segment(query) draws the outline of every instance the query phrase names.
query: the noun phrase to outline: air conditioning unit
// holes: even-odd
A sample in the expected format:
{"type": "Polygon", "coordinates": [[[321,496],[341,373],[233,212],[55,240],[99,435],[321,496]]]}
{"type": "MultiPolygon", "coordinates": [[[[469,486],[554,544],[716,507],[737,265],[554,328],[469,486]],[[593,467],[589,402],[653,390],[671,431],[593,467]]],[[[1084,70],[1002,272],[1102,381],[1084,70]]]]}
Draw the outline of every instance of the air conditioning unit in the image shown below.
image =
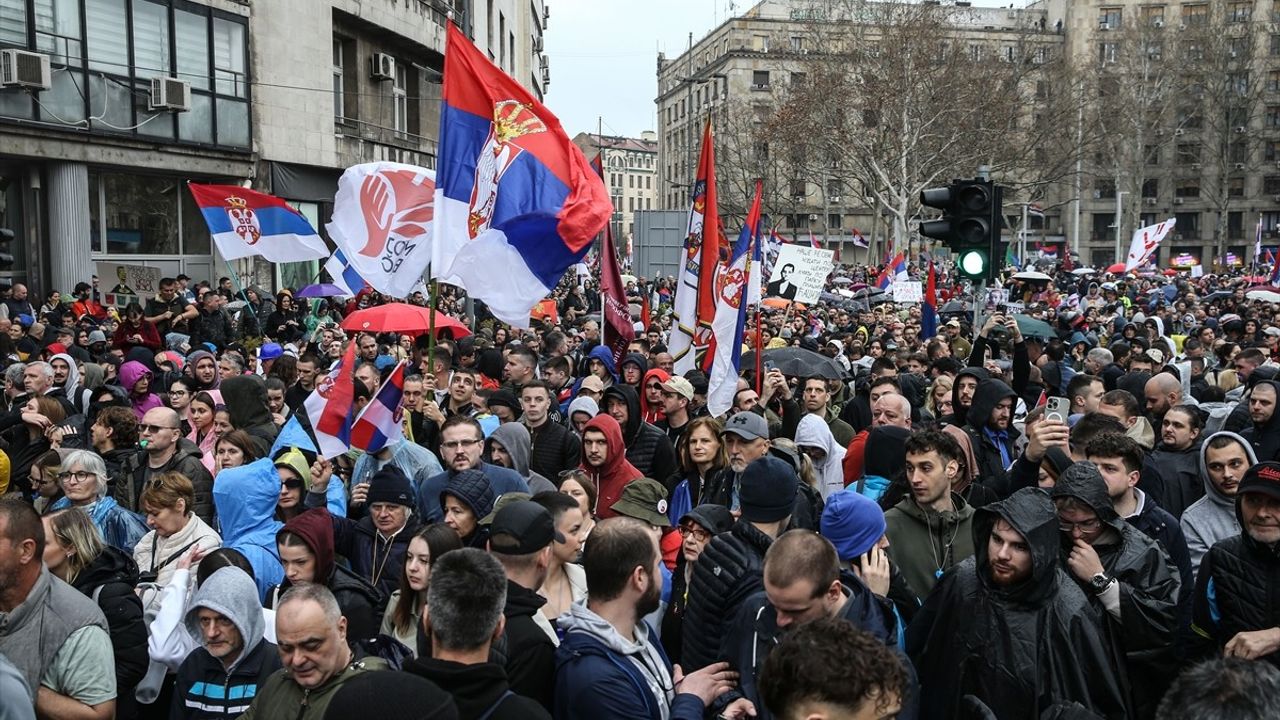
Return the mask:
{"type": "Polygon", "coordinates": [[[386,53],[374,53],[370,59],[370,75],[373,80],[394,80],[395,74],[396,62],[394,56],[386,53]]]}
{"type": "Polygon", "coordinates": [[[1184,236],[1180,233],[1177,233],[1173,234],[1173,240],[1182,240],[1184,236]]]}
{"type": "Polygon", "coordinates": [[[1192,164],[1191,167],[1194,170],[1201,170],[1202,168],[1202,164],[1197,162],[1192,164]]]}
{"type": "Polygon", "coordinates": [[[1161,28],[1165,25],[1163,19],[1157,19],[1152,22],[1153,27],[1157,28],[1161,28]]]}
{"type": "Polygon", "coordinates": [[[1146,205],[1153,206],[1157,204],[1158,200],[1154,197],[1145,197],[1144,201],[1146,205]]]}
{"type": "Polygon", "coordinates": [[[1111,24],[1107,21],[1101,21],[1099,25],[1099,30],[1103,31],[1107,31],[1112,29],[1111,24]]]}
{"type": "Polygon", "coordinates": [[[1185,130],[1180,128],[1175,130],[1174,135],[1177,136],[1181,136],[1185,134],[1185,130]]]}
{"type": "Polygon", "coordinates": [[[0,88],[16,87],[37,90],[47,90],[51,88],[51,65],[49,56],[44,54],[15,49],[5,49],[0,52],[0,88]]]}
{"type": "Polygon", "coordinates": [[[1238,134],[1242,134],[1246,132],[1246,126],[1234,126],[1234,132],[1238,134]]]}
{"type": "Polygon", "coordinates": [[[534,38],[533,43],[533,52],[537,53],[541,53],[543,51],[544,43],[543,38],[540,36],[534,38]]]}
{"type": "Polygon", "coordinates": [[[1273,202],[1275,202],[1280,203],[1280,195],[1274,195],[1273,198],[1273,202]]]}
{"type": "Polygon", "coordinates": [[[550,73],[549,68],[545,67],[542,69],[541,76],[543,86],[549,85],[550,81],[550,73]]]}
{"type": "Polygon", "coordinates": [[[1235,163],[1234,165],[1234,169],[1237,170],[1244,170],[1245,168],[1245,164],[1243,163],[1235,163]]]}
{"type": "Polygon", "coordinates": [[[769,90],[769,83],[755,83],[751,85],[753,90],[769,90]]]}
{"type": "Polygon", "coordinates": [[[1184,199],[1180,197],[1175,197],[1173,200],[1173,204],[1177,205],[1181,205],[1184,204],[1184,199]]]}
{"type": "Polygon", "coordinates": [[[544,6],[542,22],[544,31],[547,28],[550,14],[549,5],[544,6]]]}
{"type": "Polygon", "coordinates": [[[839,204],[842,202],[842,196],[838,195],[832,195],[829,199],[830,203],[839,204]]]}
{"type": "Polygon", "coordinates": [[[163,77],[152,79],[148,101],[148,110],[152,111],[161,110],[184,112],[190,110],[191,100],[191,88],[190,83],[173,78],[163,77]]]}

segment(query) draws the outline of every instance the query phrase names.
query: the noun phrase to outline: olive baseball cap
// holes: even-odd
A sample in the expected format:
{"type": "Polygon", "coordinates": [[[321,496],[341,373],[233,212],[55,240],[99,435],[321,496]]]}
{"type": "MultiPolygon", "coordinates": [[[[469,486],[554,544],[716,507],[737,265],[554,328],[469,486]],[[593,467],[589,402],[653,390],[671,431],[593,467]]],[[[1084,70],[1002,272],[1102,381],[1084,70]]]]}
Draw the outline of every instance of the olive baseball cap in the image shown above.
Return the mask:
{"type": "Polygon", "coordinates": [[[665,486],[655,480],[641,477],[628,483],[624,488],[618,500],[610,507],[614,513],[640,520],[659,527],[670,527],[671,523],[666,513],[668,509],[667,492],[665,486]]]}

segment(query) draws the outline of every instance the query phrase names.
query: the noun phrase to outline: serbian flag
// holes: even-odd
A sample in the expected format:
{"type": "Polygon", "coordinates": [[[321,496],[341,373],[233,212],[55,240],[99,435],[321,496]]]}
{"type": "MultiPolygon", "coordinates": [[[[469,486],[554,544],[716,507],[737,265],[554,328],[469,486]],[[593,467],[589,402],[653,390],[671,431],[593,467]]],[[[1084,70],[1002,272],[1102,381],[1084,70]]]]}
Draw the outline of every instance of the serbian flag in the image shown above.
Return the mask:
{"type": "Polygon", "coordinates": [[[353,379],[356,343],[352,342],[348,346],[340,364],[317,382],[315,389],[303,404],[311,423],[319,455],[327,459],[345,453],[351,445],[352,408],[354,392],[353,379]]]}
{"type": "Polygon", "coordinates": [[[809,229],[809,243],[812,248],[820,250],[821,246],[819,242],[813,234],[811,229],[809,229]]]}
{"type": "Polygon", "coordinates": [[[1274,287],[1280,287],[1280,261],[1277,261],[1273,253],[1272,255],[1273,267],[1269,280],[1269,284],[1274,287]]]}
{"type": "Polygon", "coordinates": [[[604,184],[562,128],[558,119],[524,87],[504,74],[450,22],[446,42],[431,252],[431,276],[465,288],[471,296],[483,301],[498,319],[518,328],[528,328],[530,308],[554,289],[567,269],[581,261],[597,234],[604,228],[614,209],[604,184]]]}
{"type": "Polygon", "coordinates": [[[922,339],[929,339],[935,337],[937,333],[937,309],[936,274],[934,262],[930,258],[926,286],[921,311],[921,333],[922,339]]]}
{"type": "Polygon", "coordinates": [[[405,361],[401,361],[352,424],[350,432],[350,446],[370,453],[375,453],[390,445],[403,441],[403,410],[401,405],[405,372],[405,361]]]}
{"type": "Polygon", "coordinates": [[[330,254],[327,246],[304,216],[277,197],[237,186],[188,183],[188,187],[222,256],[226,261],[257,255],[273,263],[296,262],[321,258],[330,254]]]}
{"type": "Polygon", "coordinates": [[[674,304],[675,322],[668,349],[674,358],[674,374],[682,375],[700,365],[710,347],[712,322],[716,313],[715,278],[721,247],[726,244],[721,236],[716,187],[714,144],[710,119],[705,124],[697,176],[694,185],[682,263],[677,272],[677,285],[674,304]]]}
{"type": "Polygon", "coordinates": [[[854,228],[853,227],[852,232],[854,245],[859,248],[863,248],[864,249],[869,248],[869,241],[862,235],[858,229],[854,228]]]}
{"type": "Polygon", "coordinates": [[[712,329],[715,340],[713,353],[708,353],[710,368],[704,368],[708,373],[707,409],[711,416],[721,416],[732,407],[739,377],[740,359],[753,267],[753,245],[758,245],[762,183],[757,179],[754,197],[742,229],[734,245],[728,262],[719,264],[716,281],[716,299],[717,307],[712,329]]]}

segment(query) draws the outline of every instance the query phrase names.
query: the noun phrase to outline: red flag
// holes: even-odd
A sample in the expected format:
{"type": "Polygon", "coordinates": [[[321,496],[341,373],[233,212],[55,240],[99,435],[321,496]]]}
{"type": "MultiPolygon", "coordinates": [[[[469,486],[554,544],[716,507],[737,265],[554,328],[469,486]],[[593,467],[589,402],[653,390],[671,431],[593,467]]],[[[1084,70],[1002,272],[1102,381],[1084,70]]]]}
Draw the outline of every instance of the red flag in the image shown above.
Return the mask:
{"type": "Polygon", "coordinates": [[[715,158],[711,123],[709,118],[705,126],[697,175],[695,180],[684,256],[678,275],[675,303],[675,325],[668,351],[675,357],[675,374],[682,374],[701,364],[712,340],[711,325],[716,313],[715,275],[721,258],[721,249],[727,247],[720,224],[715,177],[715,158]]]}
{"type": "Polygon", "coordinates": [[[1070,248],[1064,242],[1063,249],[1063,259],[1061,268],[1063,272],[1071,272],[1074,268],[1073,260],[1071,256],[1070,248]]]}
{"type": "Polygon", "coordinates": [[[641,296],[641,321],[645,328],[648,329],[651,323],[651,311],[649,295],[646,291],[641,296]]]}
{"type": "Polygon", "coordinates": [[[629,343],[635,338],[635,332],[614,248],[611,227],[606,225],[603,237],[600,262],[601,268],[601,294],[604,307],[604,318],[608,330],[606,336],[614,358],[614,366],[619,368],[629,343]]]}

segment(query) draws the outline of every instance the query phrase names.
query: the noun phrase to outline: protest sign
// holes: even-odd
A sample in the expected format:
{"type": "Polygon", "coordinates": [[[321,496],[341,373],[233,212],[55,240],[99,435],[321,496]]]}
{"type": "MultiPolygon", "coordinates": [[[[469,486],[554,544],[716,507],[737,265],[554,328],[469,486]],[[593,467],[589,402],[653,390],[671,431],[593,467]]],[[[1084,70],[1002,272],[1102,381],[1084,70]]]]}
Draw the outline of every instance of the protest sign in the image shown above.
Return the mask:
{"type": "Polygon", "coordinates": [[[834,268],[834,251],[791,244],[783,244],[780,248],[773,266],[773,272],[767,284],[765,295],[769,297],[778,297],[808,304],[817,302],[822,291],[827,277],[834,268]]]}
{"type": "Polygon", "coordinates": [[[105,288],[108,284],[111,288],[102,293],[102,305],[123,308],[133,301],[142,304],[157,293],[161,274],[160,268],[140,265],[96,262],[97,274],[105,288]]]}
{"type": "Polygon", "coordinates": [[[920,303],[923,297],[922,284],[920,281],[899,281],[892,284],[894,303],[920,303]]]}

